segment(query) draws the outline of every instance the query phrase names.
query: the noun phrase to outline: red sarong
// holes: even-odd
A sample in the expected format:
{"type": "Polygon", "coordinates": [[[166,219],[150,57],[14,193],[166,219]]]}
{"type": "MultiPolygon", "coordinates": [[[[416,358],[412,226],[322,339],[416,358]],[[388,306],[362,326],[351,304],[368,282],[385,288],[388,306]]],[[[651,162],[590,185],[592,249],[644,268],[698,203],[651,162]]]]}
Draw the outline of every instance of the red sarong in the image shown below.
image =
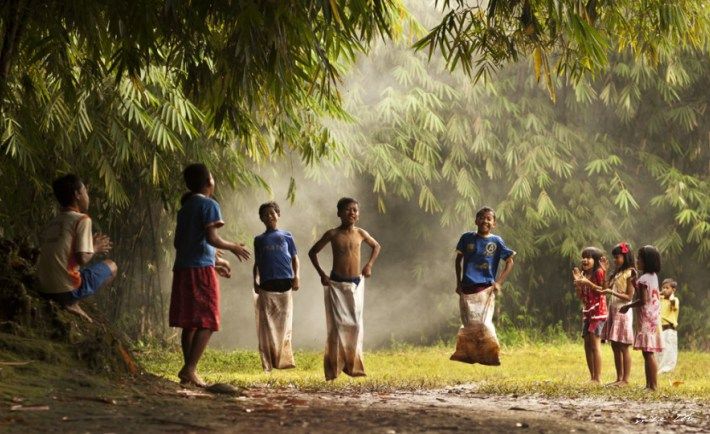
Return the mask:
{"type": "Polygon", "coordinates": [[[173,278],[169,317],[169,326],[187,329],[203,328],[215,331],[219,330],[220,320],[220,312],[219,307],[220,295],[219,284],[214,266],[209,267],[177,269],[173,271],[173,278]]]}

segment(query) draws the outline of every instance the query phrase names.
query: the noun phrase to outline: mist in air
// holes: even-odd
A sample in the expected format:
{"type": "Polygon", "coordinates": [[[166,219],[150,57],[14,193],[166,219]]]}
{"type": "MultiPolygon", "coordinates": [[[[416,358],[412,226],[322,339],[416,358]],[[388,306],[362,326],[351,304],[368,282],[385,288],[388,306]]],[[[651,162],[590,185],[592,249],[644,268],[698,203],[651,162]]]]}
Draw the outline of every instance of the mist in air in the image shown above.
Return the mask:
{"type": "MultiPolygon", "coordinates": [[[[356,197],[360,203],[360,220],[357,225],[365,229],[382,244],[382,251],[373,270],[373,277],[365,281],[365,345],[369,348],[389,346],[393,343],[427,343],[453,337],[458,326],[457,298],[454,292],[453,253],[459,234],[441,232],[440,237],[415,251],[410,246],[415,235],[408,232],[408,218],[394,211],[383,214],[378,213],[375,200],[366,181],[345,177],[340,170],[330,170],[321,181],[308,179],[301,174],[297,175],[297,195],[295,203],[291,204],[285,199],[289,181],[283,171],[275,170],[265,175],[273,191],[273,197],[261,190],[248,199],[235,199],[236,204],[222,198],[225,220],[236,220],[240,232],[249,234],[248,242],[252,250],[253,237],[265,231],[258,217],[258,206],[265,201],[276,200],[281,208],[280,229],[290,231],[294,236],[301,265],[301,289],[294,293],[293,340],[295,349],[319,349],[324,346],[326,329],[323,289],[319,278],[308,257],[308,250],[326,230],[340,225],[335,203],[343,196],[356,197]],[[425,273],[415,271],[424,259],[428,264],[425,273]]],[[[252,284],[253,261],[239,263],[232,255],[233,274],[231,279],[221,279],[222,299],[222,330],[213,337],[214,346],[226,348],[253,348],[257,346],[252,284]]],[[[331,249],[329,244],[319,255],[324,270],[329,271],[332,263],[331,249]]],[[[370,247],[362,245],[362,265],[369,259],[370,247]]]]}

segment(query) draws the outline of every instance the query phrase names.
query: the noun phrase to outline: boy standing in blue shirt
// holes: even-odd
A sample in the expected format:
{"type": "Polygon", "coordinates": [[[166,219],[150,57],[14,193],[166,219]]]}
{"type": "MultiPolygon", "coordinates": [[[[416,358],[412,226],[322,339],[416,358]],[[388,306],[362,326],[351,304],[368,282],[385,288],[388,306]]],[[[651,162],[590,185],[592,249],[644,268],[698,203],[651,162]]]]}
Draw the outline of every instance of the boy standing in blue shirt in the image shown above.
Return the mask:
{"type": "Polygon", "coordinates": [[[279,292],[285,292],[291,289],[298,290],[299,286],[299,261],[297,255],[297,250],[291,233],[277,229],[277,224],[280,217],[280,209],[277,203],[272,201],[262,204],[259,208],[259,217],[266,227],[266,231],[262,234],[255,237],[254,242],[255,261],[254,268],[254,286],[255,290],[261,289],[266,291],[279,292]]]}
{"type": "Polygon", "coordinates": [[[508,248],[502,238],[490,232],[496,227],[495,211],[488,207],[483,207],[476,214],[476,220],[477,232],[467,232],[462,235],[456,247],[457,253],[455,261],[456,283],[456,293],[461,294],[474,294],[484,290],[499,291],[502,284],[512,270],[514,251],[508,248]],[[505,266],[500,276],[496,279],[498,267],[500,260],[505,260],[505,266]]]}
{"type": "Polygon", "coordinates": [[[272,201],[262,204],[259,208],[259,217],[267,229],[264,233],[255,237],[254,242],[255,262],[253,270],[257,329],[259,348],[263,369],[268,372],[274,369],[283,369],[295,367],[291,344],[292,332],[293,305],[292,292],[299,289],[299,262],[293,236],[288,232],[277,229],[277,224],[280,217],[280,209],[277,203],[272,201]]]}

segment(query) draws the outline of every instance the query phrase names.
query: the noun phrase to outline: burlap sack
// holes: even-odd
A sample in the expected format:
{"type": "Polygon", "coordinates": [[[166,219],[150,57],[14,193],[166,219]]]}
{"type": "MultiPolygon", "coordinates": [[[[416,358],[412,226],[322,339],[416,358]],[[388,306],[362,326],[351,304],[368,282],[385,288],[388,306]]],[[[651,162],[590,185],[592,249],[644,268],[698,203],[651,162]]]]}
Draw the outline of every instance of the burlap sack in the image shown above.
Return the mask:
{"type": "Polygon", "coordinates": [[[331,281],[331,285],[324,288],[324,297],[326,313],[327,331],[327,336],[324,359],[325,380],[333,380],[342,372],[354,377],[366,375],[363,360],[363,334],[364,277],[357,286],[353,283],[331,281]]]}
{"type": "Polygon", "coordinates": [[[456,349],[450,360],[458,361],[466,363],[479,363],[485,365],[499,366],[500,362],[499,356],[500,348],[493,323],[493,316],[495,296],[492,292],[486,290],[473,294],[460,294],[460,310],[462,325],[459,330],[457,337],[456,349]]]}
{"type": "Polygon", "coordinates": [[[259,351],[263,369],[268,372],[274,369],[286,369],[295,367],[291,341],[292,337],[293,299],[291,290],[282,293],[260,290],[254,297],[256,323],[259,346],[259,351]]]}

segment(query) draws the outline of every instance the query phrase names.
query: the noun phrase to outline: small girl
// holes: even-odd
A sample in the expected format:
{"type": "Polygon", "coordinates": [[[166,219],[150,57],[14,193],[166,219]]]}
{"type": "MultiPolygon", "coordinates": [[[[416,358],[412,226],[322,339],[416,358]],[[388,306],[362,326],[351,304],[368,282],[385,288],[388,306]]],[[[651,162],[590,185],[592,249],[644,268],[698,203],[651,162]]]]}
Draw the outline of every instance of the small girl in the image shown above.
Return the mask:
{"type": "Polygon", "coordinates": [[[641,275],[636,283],[637,297],[633,302],[626,304],[619,309],[620,313],[625,314],[631,307],[638,308],[639,318],[639,328],[634,341],[634,348],[643,352],[646,381],[646,389],[657,390],[657,367],[654,354],[663,350],[660,326],[660,295],[657,275],[661,268],[660,254],[654,246],[645,246],[638,250],[637,266],[641,275]]]}
{"type": "Polygon", "coordinates": [[[174,242],[176,253],[173,271],[173,278],[169,316],[169,326],[182,328],[181,342],[184,364],[177,375],[182,384],[190,384],[200,387],[207,386],[196,374],[197,364],[203,353],[213,332],[218,330],[220,321],[219,304],[219,283],[216,276],[217,272],[225,277],[229,277],[230,271],[229,263],[217,255],[216,248],[226,249],[234,253],[240,261],[248,259],[251,254],[243,245],[223,240],[217,233],[217,229],[224,225],[219,204],[212,197],[215,186],[213,178],[206,166],[202,164],[191,164],[184,170],[183,175],[187,186],[190,191],[183,196],[181,202],[182,206],[178,213],[174,242]]]}
{"type": "Polygon", "coordinates": [[[607,315],[606,299],[602,289],[605,278],[605,272],[601,263],[603,253],[600,249],[593,247],[587,247],[582,251],[581,272],[576,266],[573,270],[574,283],[577,295],[583,302],[583,326],[582,335],[584,339],[586,359],[592,383],[599,383],[601,375],[601,360],[600,337],[607,315]]]}
{"type": "Polygon", "coordinates": [[[616,386],[627,386],[631,367],[631,358],[629,348],[634,341],[632,312],[620,313],[619,309],[625,304],[632,301],[634,292],[634,283],[636,276],[636,272],[634,268],[634,256],[628,243],[622,242],[611,249],[615,264],[615,269],[603,288],[590,282],[587,284],[594,290],[601,290],[611,296],[608,311],[608,317],[601,335],[602,339],[611,342],[617,376],[616,381],[609,385],[616,386]]]}

